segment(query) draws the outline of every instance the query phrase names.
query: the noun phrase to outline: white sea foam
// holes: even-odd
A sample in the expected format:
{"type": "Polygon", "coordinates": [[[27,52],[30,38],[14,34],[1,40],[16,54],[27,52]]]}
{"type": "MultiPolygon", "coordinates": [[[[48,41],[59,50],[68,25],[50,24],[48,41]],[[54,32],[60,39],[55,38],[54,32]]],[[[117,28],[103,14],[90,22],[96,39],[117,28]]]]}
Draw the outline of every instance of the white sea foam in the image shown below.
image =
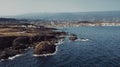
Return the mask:
{"type": "Polygon", "coordinates": [[[22,54],[17,54],[17,55],[10,57],[8,57],[8,59],[1,59],[0,62],[2,62],[9,59],[9,60],[11,60],[16,59],[14,58],[24,55],[22,54]]]}
{"type": "Polygon", "coordinates": [[[74,40],[77,41],[89,41],[89,39],[76,39],[78,40],[74,40]]]}
{"type": "Polygon", "coordinates": [[[55,45],[59,45],[63,43],[64,42],[63,39],[60,39],[57,44],[56,42],[55,45]]]}
{"type": "Polygon", "coordinates": [[[11,60],[12,60],[16,58],[17,57],[24,55],[22,54],[17,54],[17,55],[7,58],[11,60]]]}
{"type": "Polygon", "coordinates": [[[5,61],[5,59],[1,59],[0,62],[5,61]]]}

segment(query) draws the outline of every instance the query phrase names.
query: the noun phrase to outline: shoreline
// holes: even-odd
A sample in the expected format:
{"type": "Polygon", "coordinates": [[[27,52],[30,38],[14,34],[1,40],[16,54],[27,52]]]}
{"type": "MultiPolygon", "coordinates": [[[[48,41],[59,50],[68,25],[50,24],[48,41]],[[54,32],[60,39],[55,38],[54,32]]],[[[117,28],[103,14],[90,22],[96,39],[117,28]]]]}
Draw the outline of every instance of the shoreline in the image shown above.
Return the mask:
{"type": "MultiPolygon", "coordinates": [[[[59,45],[60,45],[64,42],[61,38],[58,43],[55,43],[56,47],[56,49],[54,53],[43,54],[39,55],[33,54],[34,57],[44,56],[48,56],[55,55],[57,53],[59,45]]],[[[23,54],[17,54],[17,55],[10,57],[7,58],[9,59],[1,59],[0,62],[2,62],[6,60],[13,60],[18,57],[25,55],[23,54]]],[[[30,48],[26,49],[27,50],[30,48]]]]}
{"type": "Polygon", "coordinates": [[[56,54],[58,50],[58,46],[57,45],[54,53],[50,53],[37,55],[38,54],[33,54],[34,57],[38,57],[47,56],[55,55],[56,54]]]}
{"type": "Polygon", "coordinates": [[[58,43],[53,44],[56,45],[56,48],[54,53],[42,54],[41,55],[33,54],[34,57],[44,56],[48,56],[55,55],[57,53],[59,45],[63,44],[64,42],[62,39],[58,41],[58,43]]]}
{"type": "Polygon", "coordinates": [[[29,47],[33,48],[34,52],[33,50],[33,54],[42,54],[46,53],[48,54],[56,51],[56,48],[55,47],[59,45],[57,44],[60,44],[64,41],[61,39],[64,39],[64,37],[60,37],[60,36],[67,35],[67,33],[62,31],[54,31],[58,29],[54,28],[52,28],[41,26],[43,27],[37,27],[39,26],[33,27],[16,27],[16,25],[13,25],[11,28],[11,25],[7,25],[4,27],[0,28],[0,37],[1,35],[0,39],[1,43],[0,41],[0,59],[15,59],[13,58],[20,56],[17,54],[21,54],[25,52],[23,51],[26,51],[29,47]],[[20,33],[22,32],[24,31],[24,33],[20,33]],[[16,34],[17,31],[17,36],[16,34]],[[47,51],[44,51],[45,50],[47,51]]]}
{"type": "MultiPolygon", "coordinates": [[[[33,54],[34,57],[47,56],[55,55],[57,53],[59,45],[63,44],[64,40],[63,42],[63,39],[60,39],[57,44],[56,42],[54,45],[56,45],[56,48],[54,53],[50,53],[37,55],[38,54],[33,54]]],[[[18,57],[25,55],[23,54],[17,54],[14,56],[8,57],[8,59],[1,59],[0,62],[2,62],[6,60],[13,60],[18,57]]],[[[30,48],[25,49],[28,50],[30,48]]],[[[32,49],[33,49],[33,48],[32,47],[32,49]]]]}

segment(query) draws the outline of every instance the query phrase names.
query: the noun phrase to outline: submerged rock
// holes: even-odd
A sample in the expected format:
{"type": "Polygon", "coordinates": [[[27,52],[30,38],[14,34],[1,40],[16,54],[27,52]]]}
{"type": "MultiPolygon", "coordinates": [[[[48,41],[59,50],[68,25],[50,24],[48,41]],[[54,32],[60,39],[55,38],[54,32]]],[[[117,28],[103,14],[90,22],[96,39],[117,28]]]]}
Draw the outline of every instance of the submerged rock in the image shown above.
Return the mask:
{"type": "Polygon", "coordinates": [[[43,54],[54,53],[56,49],[56,46],[52,43],[48,41],[43,41],[41,42],[35,46],[34,52],[33,53],[38,55],[43,54]]]}

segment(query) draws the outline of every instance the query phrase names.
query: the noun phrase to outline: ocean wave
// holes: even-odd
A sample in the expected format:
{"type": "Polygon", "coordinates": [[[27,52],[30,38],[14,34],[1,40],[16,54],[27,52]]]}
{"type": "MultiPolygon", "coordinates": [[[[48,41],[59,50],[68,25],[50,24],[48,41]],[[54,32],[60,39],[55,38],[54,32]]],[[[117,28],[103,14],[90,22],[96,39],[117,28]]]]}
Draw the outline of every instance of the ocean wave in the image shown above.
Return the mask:
{"type": "Polygon", "coordinates": [[[63,43],[64,42],[63,39],[60,39],[57,44],[56,42],[54,45],[59,45],[63,43]]]}
{"type": "Polygon", "coordinates": [[[17,54],[17,55],[10,57],[7,58],[9,59],[1,59],[0,62],[2,62],[6,60],[11,60],[16,59],[14,58],[24,55],[22,54],[17,54]]]}
{"type": "Polygon", "coordinates": [[[89,41],[89,39],[81,38],[76,40],[74,41],[89,41]]]}
{"type": "Polygon", "coordinates": [[[5,61],[5,59],[1,59],[0,62],[5,61]]]}
{"type": "Polygon", "coordinates": [[[17,54],[17,55],[7,58],[11,60],[12,60],[16,58],[17,57],[24,55],[22,54],[17,54]]]}

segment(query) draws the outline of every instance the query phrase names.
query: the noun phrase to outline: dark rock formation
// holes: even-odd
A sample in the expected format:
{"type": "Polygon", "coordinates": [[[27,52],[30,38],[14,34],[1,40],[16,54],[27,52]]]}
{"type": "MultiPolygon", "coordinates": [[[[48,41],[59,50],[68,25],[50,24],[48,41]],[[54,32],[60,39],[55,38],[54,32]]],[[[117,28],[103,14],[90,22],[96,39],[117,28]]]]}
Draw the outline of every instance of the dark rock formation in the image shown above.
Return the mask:
{"type": "Polygon", "coordinates": [[[30,41],[30,37],[26,37],[28,36],[24,37],[26,36],[22,37],[18,37],[13,41],[13,45],[14,49],[24,49],[28,47],[31,42],[30,41]]]}
{"type": "Polygon", "coordinates": [[[18,50],[20,49],[16,50],[10,48],[9,48],[5,49],[5,50],[0,52],[0,59],[8,59],[8,57],[11,57],[16,55],[17,54],[23,53],[22,52],[22,50],[18,50]]]}
{"type": "Polygon", "coordinates": [[[13,46],[12,45],[13,40],[17,37],[14,36],[2,36],[4,37],[0,37],[0,49],[4,49],[5,48],[13,46]]]}
{"type": "Polygon", "coordinates": [[[73,41],[77,39],[78,39],[76,34],[70,34],[69,36],[69,40],[73,41]]]}
{"type": "Polygon", "coordinates": [[[35,46],[34,53],[35,54],[39,55],[40,54],[41,54],[54,53],[56,49],[56,46],[52,43],[48,41],[43,41],[41,42],[35,46]]]}
{"type": "Polygon", "coordinates": [[[42,34],[44,35],[37,35],[33,37],[32,38],[32,42],[39,41],[48,41],[56,38],[56,36],[52,35],[48,35],[42,34]]]}
{"type": "Polygon", "coordinates": [[[8,57],[15,56],[16,54],[20,54],[24,52],[24,49],[28,48],[28,47],[30,43],[30,38],[26,36],[26,37],[21,36],[23,37],[17,36],[19,37],[15,36],[2,36],[4,37],[0,37],[0,59],[8,59],[8,57]]]}
{"type": "Polygon", "coordinates": [[[9,56],[6,51],[2,51],[0,54],[0,59],[8,59],[9,56]]]}

